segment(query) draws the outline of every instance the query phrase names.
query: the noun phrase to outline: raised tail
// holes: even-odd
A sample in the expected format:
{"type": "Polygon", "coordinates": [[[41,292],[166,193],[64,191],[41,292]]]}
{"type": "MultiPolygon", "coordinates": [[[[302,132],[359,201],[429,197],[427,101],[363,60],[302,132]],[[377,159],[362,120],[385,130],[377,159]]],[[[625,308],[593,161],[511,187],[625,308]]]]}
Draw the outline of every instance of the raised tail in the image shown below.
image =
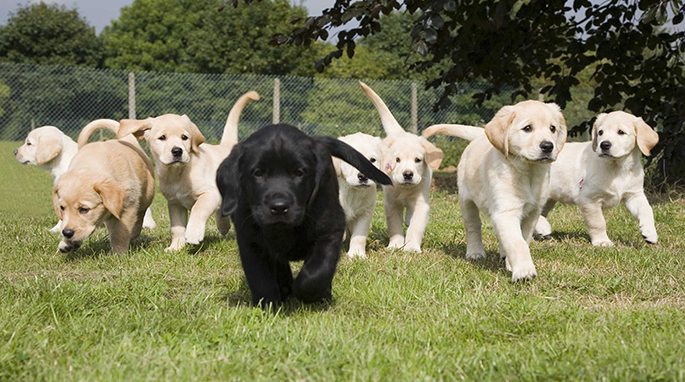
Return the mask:
{"type": "Polygon", "coordinates": [[[380,115],[382,125],[386,135],[391,136],[397,135],[405,133],[405,131],[392,114],[382,99],[366,84],[360,81],[359,83],[363,91],[372,102],[380,115]]]}
{"type": "Polygon", "coordinates": [[[249,91],[241,96],[232,107],[229,113],[224,129],[220,145],[227,146],[232,146],[238,142],[238,123],[242,111],[247,104],[252,101],[257,101],[260,99],[260,95],[255,91],[249,91]]]}
{"type": "Polygon", "coordinates": [[[79,149],[80,148],[87,144],[89,140],[91,135],[96,131],[100,129],[107,129],[111,131],[116,135],[118,132],[120,126],[119,122],[114,120],[108,119],[97,119],[87,124],[80,132],[77,141],[79,149]]]}
{"type": "Polygon", "coordinates": [[[438,134],[458,137],[468,141],[472,141],[480,137],[486,136],[483,128],[469,125],[449,124],[435,124],[423,130],[422,136],[426,138],[438,134]]]}

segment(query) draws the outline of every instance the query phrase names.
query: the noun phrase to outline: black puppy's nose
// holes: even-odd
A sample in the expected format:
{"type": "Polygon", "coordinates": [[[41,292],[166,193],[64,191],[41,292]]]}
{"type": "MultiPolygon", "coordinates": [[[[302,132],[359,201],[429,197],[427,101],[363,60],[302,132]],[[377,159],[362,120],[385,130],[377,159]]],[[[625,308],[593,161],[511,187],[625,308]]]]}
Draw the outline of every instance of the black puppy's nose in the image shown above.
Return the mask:
{"type": "Polygon", "coordinates": [[[539,146],[544,153],[550,153],[553,151],[554,145],[551,141],[542,141],[539,146]]]}
{"type": "Polygon", "coordinates": [[[183,149],[179,147],[175,146],[171,149],[172,156],[181,156],[183,152],[183,149]]]}
{"type": "Polygon", "coordinates": [[[272,215],[283,215],[287,213],[289,208],[289,204],[284,200],[283,199],[279,199],[271,202],[270,207],[269,205],[272,215]]]}
{"type": "Polygon", "coordinates": [[[604,141],[600,143],[600,148],[605,151],[609,150],[610,149],[612,145],[611,142],[607,141],[604,141]]]}
{"type": "Polygon", "coordinates": [[[71,229],[66,228],[62,230],[62,235],[66,238],[68,239],[73,237],[75,232],[71,229]]]}
{"type": "Polygon", "coordinates": [[[408,170],[403,172],[403,176],[404,180],[411,180],[413,177],[413,172],[408,170]]]}
{"type": "Polygon", "coordinates": [[[360,173],[359,172],[358,177],[359,182],[364,183],[368,181],[368,179],[364,174],[360,173]]]}

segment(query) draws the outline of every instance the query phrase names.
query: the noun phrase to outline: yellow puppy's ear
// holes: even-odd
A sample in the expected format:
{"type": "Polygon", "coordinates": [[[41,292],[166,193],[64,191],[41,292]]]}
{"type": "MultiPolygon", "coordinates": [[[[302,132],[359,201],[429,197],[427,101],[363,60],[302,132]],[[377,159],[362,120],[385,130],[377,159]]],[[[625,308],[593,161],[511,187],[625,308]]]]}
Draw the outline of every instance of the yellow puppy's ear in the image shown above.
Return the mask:
{"type": "Polygon", "coordinates": [[[117,219],[120,219],[121,213],[123,208],[125,193],[121,187],[114,182],[110,181],[102,181],[95,184],[94,187],[95,192],[99,194],[103,202],[104,207],[117,219]]]}
{"type": "Polygon", "coordinates": [[[59,204],[58,188],[56,184],[53,188],[52,195],[52,202],[54,211],[57,217],[61,220],[63,220],[63,216],[62,211],[59,205],[59,204]]]}
{"type": "Polygon", "coordinates": [[[600,113],[596,118],[591,131],[592,143],[592,150],[595,152],[598,144],[597,133],[599,128],[603,123],[608,114],[606,113],[600,113]]]}
{"type": "Polygon", "coordinates": [[[567,138],[568,130],[565,118],[561,110],[560,106],[555,103],[546,103],[546,105],[550,106],[557,115],[558,125],[559,123],[558,129],[559,131],[556,146],[561,150],[566,142],[567,138]]]}
{"type": "Polygon", "coordinates": [[[196,125],[192,122],[188,116],[184,114],[182,117],[186,122],[191,134],[191,151],[195,153],[199,153],[199,145],[205,142],[205,138],[196,125]]]}
{"type": "Polygon", "coordinates": [[[336,176],[341,177],[342,175],[340,164],[340,160],[338,158],[334,157],[332,157],[332,160],[336,175],[336,176]]]}
{"type": "Polygon", "coordinates": [[[492,145],[506,156],[508,156],[508,135],[510,127],[515,117],[514,107],[508,105],[503,107],[498,111],[490,122],[484,128],[486,136],[492,145]]]}
{"type": "Polygon", "coordinates": [[[420,139],[421,144],[425,151],[424,159],[431,169],[436,170],[438,169],[444,157],[443,151],[424,138],[420,139]]]}
{"type": "Polygon", "coordinates": [[[659,138],[658,133],[651,128],[642,118],[638,117],[634,122],[636,134],[636,138],[637,144],[641,152],[646,156],[650,156],[651,151],[654,147],[659,142],[659,138]]]}
{"type": "Polygon", "coordinates": [[[117,138],[119,139],[131,134],[140,139],[144,135],[145,131],[151,130],[151,122],[149,118],[144,120],[132,119],[124,119],[120,120],[120,125],[117,134],[117,138]]]}
{"type": "Polygon", "coordinates": [[[49,162],[57,157],[61,153],[62,149],[62,143],[60,138],[52,136],[46,136],[39,138],[37,143],[36,154],[36,164],[41,165],[49,162]]]}

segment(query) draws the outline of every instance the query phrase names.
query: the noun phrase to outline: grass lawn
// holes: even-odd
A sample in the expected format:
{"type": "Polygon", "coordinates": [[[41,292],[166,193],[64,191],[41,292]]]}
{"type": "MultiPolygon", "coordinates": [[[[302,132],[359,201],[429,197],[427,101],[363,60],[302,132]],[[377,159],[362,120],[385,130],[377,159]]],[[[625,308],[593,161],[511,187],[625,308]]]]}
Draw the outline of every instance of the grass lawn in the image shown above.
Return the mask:
{"type": "Polygon", "coordinates": [[[128,254],[110,255],[105,230],[100,230],[78,251],[67,255],[57,252],[58,238],[47,231],[56,221],[50,202],[51,178],[47,172],[15,163],[11,153],[18,143],[1,142],[0,147],[0,380],[359,380],[685,380],[685,199],[663,200],[653,203],[660,240],[656,246],[644,245],[635,221],[622,206],[606,213],[614,248],[592,248],[578,210],[561,205],[549,217],[556,231],[553,240],[533,243],[531,250],[539,275],[533,282],[513,284],[496,254],[497,246],[491,227],[486,225],[483,239],[491,257],[475,262],[464,260],[465,239],[455,193],[434,192],[431,215],[421,255],[389,251],[381,201],[378,205],[369,245],[369,259],[353,261],[342,257],[334,282],[334,302],[328,306],[305,306],[294,303],[274,314],[248,306],[249,295],[239,262],[233,231],[223,239],[211,221],[204,245],[176,253],[163,252],[170,239],[165,199],[158,193],[152,207],[159,227],[142,235],[128,254]]]}

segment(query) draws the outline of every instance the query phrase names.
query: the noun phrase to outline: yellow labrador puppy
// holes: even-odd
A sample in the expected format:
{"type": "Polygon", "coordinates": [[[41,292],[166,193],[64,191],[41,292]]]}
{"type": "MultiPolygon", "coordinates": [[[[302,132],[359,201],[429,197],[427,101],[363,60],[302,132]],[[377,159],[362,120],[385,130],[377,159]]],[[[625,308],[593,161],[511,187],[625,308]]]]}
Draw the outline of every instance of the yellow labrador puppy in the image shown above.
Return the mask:
{"type": "Polygon", "coordinates": [[[221,203],[221,197],[215,182],[216,172],[219,165],[228,155],[238,140],[238,121],[243,108],[251,101],[260,99],[256,92],[252,91],[240,97],[229,113],[220,144],[216,145],[204,143],[205,138],[195,124],[185,115],[167,114],[153,118],[138,120],[125,119],[121,121],[120,136],[131,134],[139,137],[143,136],[148,143],[155,162],[155,167],[159,180],[160,190],[167,200],[169,212],[172,238],[170,246],[165,250],[172,251],[180,250],[186,243],[198,244],[204,239],[206,223],[210,216],[216,212],[217,226],[221,234],[226,234],[230,227],[229,217],[222,217],[218,210],[221,203]]]}
{"type": "MultiPolygon", "coordinates": [[[[351,165],[333,156],[333,161],[337,175],[339,187],[339,200],[346,216],[346,233],[350,238],[349,249],[347,253],[348,257],[366,257],[366,244],[376,202],[376,183],[351,165]]],[[[362,133],[356,133],[338,138],[349,145],[359,152],[379,169],[382,162],[382,142],[380,138],[362,133]]]]}
{"type": "MultiPolygon", "coordinates": [[[[53,205],[56,213],[63,222],[62,239],[58,247],[59,251],[66,252],[78,248],[82,243],[99,225],[104,224],[108,230],[113,252],[124,252],[128,250],[130,241],[138,236],[142,227],[145,213],[152,201],[154,193],[154,181],[151,163],[136,142],[132,143],[124,139],[112,140],[87,144],[80,148],[72,160],[68,170],[59,179],[53,188],[53,205]]],[[[110,120],[96,120],[87,125],[79,136],[79,142],[87,142],[89,135],[99,127],[110,127],[118,122],[110,120]]]]}
{"type": "Polygon", "coordinates": [[[659,142],[658,134],[641,119],[623,111],[598,114],[592,130],[592,142],[568,143],[561,152],[558,159],[551,167],[551,188],[548,202],[544,206],[536,227],[536,232],[543,237],[551,234],[551,227],[546,217],[556,202],[578,204],[588,228],[592,246],[613,246],[612,242],[607,235],[603,209],[613,207],[622,202],[638,221],[641,234],[647,243],[656,243],[658,238],[655,226],[653,212],[643,190],[644,174],[640,153],[649,156],[652,148],[659,142]]]}
{"type": "MultiPolygon", "coordinates": [[[[30,131],[24,142],[19,148],[14,151],[15,157],[17,161],[23,164],[35,165],[40,167],[51,173],[54,185],[67,170],[79,147],[75,141],[56,127],[52,126],[43,126],[30,131]]],[[[111,121],[103,124],[97,123],[91,126],[98,126],[98,128],[104,128],[112,130],[116,134],[119,128],[119,123],[115,121],[111,121]]],[[[143,226],[145,228],[155,228],[156,224],[149,209],[147,209],[143,226]]],[[[58,221],[56,225],[49,230],[55,234],[62,230],[62,222],[58,221]]]]}
{"type": "Polygon", "coordinates": [[[421,244],[428,221],[430,208],[429,204],[432,170],[438,168],[443,158],[443,152],[424,138],[405,131],[399,124],[380,97],[364,83],[360,82],[362,89],[372,102],[379,113],[384,130],[387,136],[383,141],[384,157],[383,169],[389,174],[393,182],[393,186],[383,186],[384,196],[384,206],[388,228],[389,240],[388,248],[401,248],[406,251],[413,252],[421,252],[421,244]],[[403,233],[403,221],[408,225],[405,239],[403,233]]]}
{"type": "Polygon", "coordinates": [[[480,212],[485,213],[491,220],[499,243],[500,255],[505,258],[506,268],[512,272],[512,281],[531,279],[537,274],[530,252],[529,243],[544,202],[549,192],[549,180],[550,164],[556,159],[566,140],[567,129],[564,117],[556,104],[536,101],[525,101],[501,108],[485,127],[484,134],[474,127],[457,125],[447,128],[443,125],[429,127],[423,132],[424,137],[439,133],[458,136],[472,141],[463,152],[458,167],[458,184],[460,205],[467,237],[467,259],[483,258],[485,254],[482,241],[480,212]]]}

